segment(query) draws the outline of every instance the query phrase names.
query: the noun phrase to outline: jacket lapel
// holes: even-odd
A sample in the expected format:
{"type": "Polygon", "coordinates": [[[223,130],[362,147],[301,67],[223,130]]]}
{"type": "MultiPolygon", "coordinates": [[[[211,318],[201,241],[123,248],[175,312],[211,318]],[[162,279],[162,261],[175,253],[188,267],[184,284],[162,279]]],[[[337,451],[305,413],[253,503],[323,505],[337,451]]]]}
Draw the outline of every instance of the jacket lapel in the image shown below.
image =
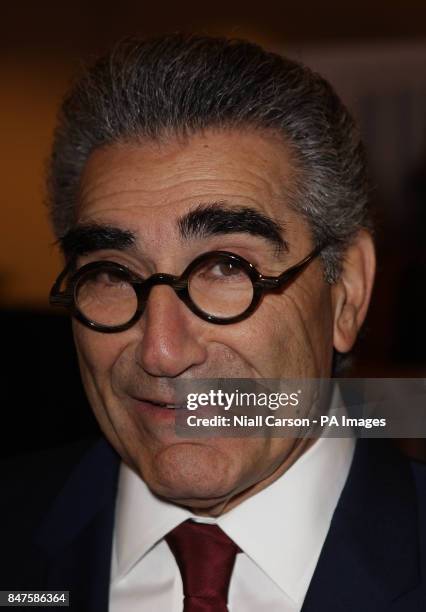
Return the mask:
{"type": "Polygon", "coordinates": [[[301,612],[377,612],[390,609],[393,601],[414,589],[419,584],[417,514],[416,491],[409,463],[385,439],[358,440],[350,473],[333,517],[328,535],[301,612]]]}
{"type": "MultiPolygon", "coordinates": [[[[416,492],[409,462],[401,457],[387,441],[377,440],[358,440],[350,473],[333,517],[328,535],[301,612],[378,612],[392,608],[392,601],[399,600],[400,609],[404,610],[404,596],[417,598],[413,590],[419,584],[417,514],[416,492]]],[[[106,612],[108,608],[110,570],[115,501],[120,459],[106,441],[101,440],[86,455],[75,469],[37,532],[35,540],[46,561],[46,589],[70,590],[70,600],[75,609],[87,612],[106,612]]]]}
{"type": "Polygon", "coordinates": [[[70,602],[74,609],[90,612],[106,612],[108,608],[109,583],[115,499],[120,459],[106,441],[101,440],[85,455],[79,465],[75,468],[36,534],[35,541],[46,557],[46,589],[61,589],[70,591],[70,602]]]}

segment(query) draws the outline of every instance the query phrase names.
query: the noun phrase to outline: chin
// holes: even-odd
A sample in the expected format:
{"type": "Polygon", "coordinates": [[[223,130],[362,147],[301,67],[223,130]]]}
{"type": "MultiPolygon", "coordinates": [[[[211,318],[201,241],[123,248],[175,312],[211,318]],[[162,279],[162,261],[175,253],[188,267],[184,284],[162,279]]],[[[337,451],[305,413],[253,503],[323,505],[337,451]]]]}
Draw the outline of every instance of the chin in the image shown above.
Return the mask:
{"type": "MultiPolygon", "coordinates": [[[[212,446],[196,442],[181,442],[162,449],[148,462],[149,471],[141,467],[141,474],[144,480],[154,493],[163,498],[178,504],[204,508],[218,503],[232,495],[233,485],[230,470],[229,460],[223,452],[212,446]]],[[[147,466],[146,459],[143,463],[147,466]]]]}

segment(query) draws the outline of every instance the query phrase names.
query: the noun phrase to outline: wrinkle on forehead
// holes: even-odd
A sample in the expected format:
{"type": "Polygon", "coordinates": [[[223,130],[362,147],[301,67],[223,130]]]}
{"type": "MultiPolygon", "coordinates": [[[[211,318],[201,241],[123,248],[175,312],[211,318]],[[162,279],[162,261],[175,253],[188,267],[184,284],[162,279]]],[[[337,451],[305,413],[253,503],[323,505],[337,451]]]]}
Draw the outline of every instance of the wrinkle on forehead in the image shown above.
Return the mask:
{"type": "Polygon", "coordinates": [[[199,197],[216,192],[222,184],[227,194],[231,191],[246,197],[256,193],[259,199],[282,199],[284,185],[291,182],[292,166],[284,144],[253,132],[220,132],[195,135],[184,144],[172,139],[165,144],[145,143],[141,145],[117,144],[97,149],[89,159],[82,177],[80,196],[82,204],[88,204],[102,197],[107,198],[119,195],[124,197],[141,196],[146,206],[163,205],[159,200],[154,203],[145,200],[151,196],[165,199],[166,204],[171,196],[176,201],[173,192],[178,189],[184,197],[192,196],[199,197]]]}
{"type": "MultiPolygon", "coordinates": [[[[80,209],[83,214],[85,209],[91,208],[98,203],[102,204],[102,211],[114,210],[118,198],[120,198],[120,208],[133,209],[145,209],[170,207],[171,204],[176,205],[201,204],[211,200],[214,194],[214,200],[234,200],[237,205],[244,203],[252,204],[258,209],[267,208],[263,202],[257,198],[244,193],[245,189],[235,189],[239,185],[245,188],[249,187],[248,182],[234,181],[234,189],[230,189],[232,181],[223,181],[222,190],[226,184],[228,189],[223,191],[219,188],[220,184],[216,181],[209,183],[205,181],[192,179],[179,183],[175,183],[172,187],[151,189],[153,190],[139,189],[107,190],[103,193],[101,184],[94,184],[88,189],[82,191],[80,209]],[[179,195],[172,192],[176,188],[183,188],[188,187],[188,195],[179,195]],[[108,209],[108,201],[114,204],[108,209]]],[[[277,199],[277,194],[273,194],[265,200],[266,204],[277,199]]]]}
{"type": "Polygon", "coordinates": [[[77,216],[78,222],[90,221],[123,224],[133,231],[142,229],[142,223],[147,223],[153,231],[165,236],[175,233],[175,221],[190,209],[212,201],[226,201],[229,205],[238,207],[251,206],[280,224],[287,226],[299,218],[286,201],[286,186],[291,185],[293,169],[284,143],[253,131],[240,132],[229,131],[197,134],[184,143],[172,139],[164,143],[116,144],[96,150],[89,159],[83,174],[77,216]]]}

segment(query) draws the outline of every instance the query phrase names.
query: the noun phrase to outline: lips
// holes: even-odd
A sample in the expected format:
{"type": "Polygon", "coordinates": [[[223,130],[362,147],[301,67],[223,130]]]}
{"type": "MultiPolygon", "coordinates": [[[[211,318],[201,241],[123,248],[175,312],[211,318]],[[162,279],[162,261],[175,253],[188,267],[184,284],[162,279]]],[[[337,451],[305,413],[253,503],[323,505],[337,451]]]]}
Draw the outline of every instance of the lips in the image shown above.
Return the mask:
{"type": "Polygon", "coordinates": [[[184,408],[184,406],[182,405],[177,404],[173,404],[158,402],[149,401],[149,403],[150,403],[157,407],[169,410],[178,410],[184,408]]]}
{"type": "Polygon", "coordinates": [[[165,402],[158,400],[149,399],[145,398],[133,397],[136,401],[152,405],[154,407],[162,409],[171,410],[169,411],[177,410],[185,408],[184,404],[179,404],[175,403],[165,402]]]}

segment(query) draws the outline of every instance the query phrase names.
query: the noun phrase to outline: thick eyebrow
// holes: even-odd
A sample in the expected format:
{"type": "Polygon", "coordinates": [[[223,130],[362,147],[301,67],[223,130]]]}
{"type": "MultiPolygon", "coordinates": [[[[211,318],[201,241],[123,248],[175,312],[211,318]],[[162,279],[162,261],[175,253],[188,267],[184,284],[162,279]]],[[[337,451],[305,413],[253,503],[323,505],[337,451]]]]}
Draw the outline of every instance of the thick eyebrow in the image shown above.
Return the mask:
{"type": "Polygon", "coordinates": [[[275,248],[276,254],[280,253],[284,250],[288,250],[288,246],[283,236],[284,231],[282,225],[263,213],[249,206],[243,206],[237,207],[228,205],[224,202],[216,202],[207,204],[201,204],[178,219],[178,225],[181,236],[186,240],[193,238],[206,238],[210,236],[227,234],[244,233],[264,238],[275,248]]]}
{"type": "Polygon", "coordinates": [[[129,230],[125,230],[108,224],[92,223],[78,225],[70,229],[59,241],[62,250],[65,256],[68,260],[100,250],[105,249],[122,250],[127,250],[136,245],[137,238],[135,234],[129,230]]]}
{"type": "MultiPolygon", "coordinates": [[[[217,202],[206,204],[201,204],[178,219],[178,229],[183,240],[235,233],[244,233],[264,238],[275,248],[276,255],[288,249],[287,243],[282,236],[283,230],[281,225],[266,215],[250,207],[231,207],[222,202],[217,202]]],[[[105,249],[124,251],[137,246],[137,235],[131,231],[107,224],[97,223],[89,223],[75,226],[68,231],[59,241],[62,251],[68,260],[100,250],[105,249]]]]}

